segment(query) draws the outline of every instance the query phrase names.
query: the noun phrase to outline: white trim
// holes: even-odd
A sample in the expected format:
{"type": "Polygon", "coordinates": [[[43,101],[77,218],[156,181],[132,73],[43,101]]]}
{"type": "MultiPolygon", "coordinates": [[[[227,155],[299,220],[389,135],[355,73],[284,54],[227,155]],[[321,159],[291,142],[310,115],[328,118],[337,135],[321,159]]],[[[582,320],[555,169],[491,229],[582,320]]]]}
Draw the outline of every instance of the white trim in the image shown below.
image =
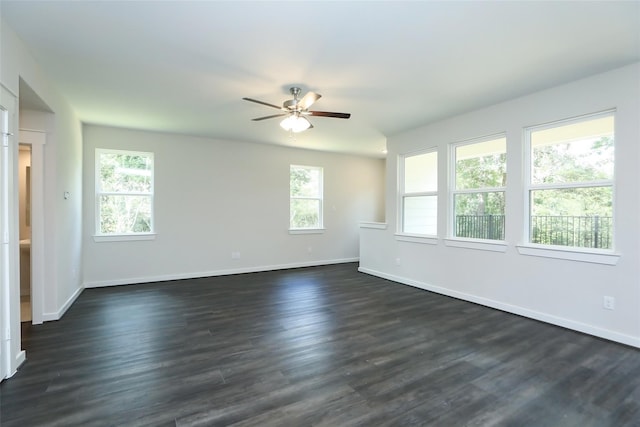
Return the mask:
{"type": "Polygon", "coordinates": [[[387,229],[387,223],[369,222],[360,222],[359,225],[360,229],[361,228],[380,229],[385,230],[387,229]]]}
{"type": "Polygon", "coordinates": [[[138,234],[128,234],[106,235],[94,235],[92,239],[96,242],[105,242],[128,241],[136,241],[155,240],[157,233],[140,233],[138,234]]]}
{"type": "MultiPolygon", "coordinates": [[[[142,235],[155,234],[155,153],[151,152],[113,149],[95,148],[94,157],[94,227],[95,233],[94,240],[97,242],[102,240],[95,240],[95,237],[112,236],[112,234],[101,234],[101,206],[100,201],[102,195],[114,195],[124,197],[145,197],[150,199],[150,231],[143,233],[134,233],[142,235]],[[106,192],[102,190],[102,184],[100,171],[101,169],[101,154],[129,155],[149,158],[151,162],[150,177],[150,188],[149,192],[106,192]]],[[[151,239],[121,239],[119,240],[149,240],[151,239]]],[[[113,234],[115,237],[124,236],[121,234],[113,234]]],[[[126,236],[135,234],[131,233],[126,236]]]]}
{"type": "Polygon", "coordinates": [[[80,287],[72,294],[58,311],[53,313],[43,313],[43,321],[56,321],[61,319],[62,317],[84,290],[84,287],[80,287]]]}
{"type": "Polygon", "coordinates": [[[529,244],[523,244],[521,245],[516,245],[518,252],[522,255],[568,260],[609,265],[616,265],[622,254],[606,251],[589,250],[589,249],[582,250],[578,248],[567,248],[552,246],[529,244]]]}
{"type": "MultiPolygon", "coordinates": [[[[313,230],[323,230],[307,233],[296,232],[300,229],[289,229],[290,234],[319,234],[324,232],[324,169],[320,166],[311,166],[294,164],[290,164],[289,173],[290,194],[289,201],[289,210],[291,213],[291,202],[294,200],[317,200],[319,204],[318,211],[318,227],[313,230]],[[291,169],[298,169],[315,170],[319,172],[318,192],[317,196],[293,196],[291,193],[291,169]]],[[[291,215],[288,222],[291,226],[291,215]]]]}
{"type": "MultiPolygon", "coordinates": [[[[524,204],[523,239],[526,243],[518,246],[519,252],[524,255],[529,255],[589,262],[613,265],[618,262],[611,260],[604,262],[605,258],[600,258],[599,262],[596,257],[592,258],[579,256],[575,257],[567,257],[553,251],[557,250],[555,246],[540,245],[531,242],[532,229],[531,218],[532,210],[531,195],[533,191],[543,191],[575,188],[612,187],[612,245],[616,244],[616,179],[617,163],[615,146],[616,146],[615,136],[616,108],[593,113],[585,114],[578,116],[535,125],[527,126],[522,128],[523,153],[523,198],[524,204]],[[580,123],[609,116],[613,117],[614,123],[614,170],[612,179],[608,180],[588,181],[579,181],[568,183],[532,184],[532,146],[531,139],[534,132],[580,123]],[[546,249],[551,251],[540,251],[536,249],[546,249]]],[[[586,252],[581,250],[575,251],[575,247],[568,250],[579,253],[586,252]]]]}
{"type": "MultiPolygon", "coordinates": [[[[478,244],[459,244],[455,243],[449,244],[447,240],[454,241],[459,241],[456,239],[464,239],[455,235],[456,231],[456,219],[457,213],[455,209],[455,199],[457,195],[461,195],[487,193],[502,193],[505,205],[507,196],[506,185],[499,187],[484,187],[461,189],[456,189],[456,178],[457,148],[471,145],[480,144],[491,141],[504,139],[505,145],[505,171],[508,179],[507,161],[508,151],[508,144],[507,134],[506,130],[501,132],[480,137],[448,143],[448,192],[447,205],[448,209],[447,220],[447,233],[448,239],[445,239],[445,243],[449,246],[464,247],[473,249],[496,250],[490,246],[485,246],[478,244]]],[[[506,217],[506,211],[502,213],[506,217]]]]}
{"type": "Polygon", "coordinates": [[[275,265],[270,265],[251,267],[228,269],[201,272],[172,274],[168,275],[140,277],[111,280],[84,282],[84,288],[95,288],[122,285],[131,285],[136,284],[198,278],[260,272],[288,269],[319,266],[326,265],[359,262],[359,257],[354,258],[349,258],[303,262],[275,265]]]}
{"type": "Polygon", "coordinates": [[[10,212],[9,194],[10,190],[9,183],[12,178],[9,173],[10,165],[9,156],[10,136],[12,132],[16,108],[16,96],[0,82],[0,381],[13,375],[16,371],[12,362],[12,331],[19,330],[19,317],[15,316],[12,311],[15,303],[11,296],[11,273],[15,264],[12,264],[10,243],[11,239],[10,212]]]}
{"type": "MultiPolygon", "coordinates": [[[[408,153],[398,154],[397,159],[397,207],[396,205],[397,215],[396,225],[397,235],[410,234],[405,232],[405,201],[407,198],[420,197],[435,197],[437,207],[439,203],[439,185],[438,181],[439,177],[439,156],[438,145],[427,149],[408,153]],[[435,190],[430,191],[406,192],[405,184],[406,178],[406,161],[408,158],[426,155],[434,154],[436,167],[435,174],[436,177],[435,190]]],[[[438,224],[438,211],[436,208],[436,231],[438,224]]]]}
{"type": "Polygon", "coordinates": [[[26,351],[24,350],[22,350],[16,355],[15,360],[15,366],[17,370],[26,360],[26,351]]]}
{"type": "Polygon", "coordinates": [[[18,133],[17,127],[18,121],[18,97],[3,84],[0,84],[0,121],[0,298],[0,381],[15,374],[21,358],[21,335],[19,309],[20,305],[19,290],[19,267],[18,230],[19,221],[17,216],[18,192],[18,133]]]}
{"type": "Polygon", "coordinates": [[[31,198],[32,202],[31,217],[31,304],[32,324],[42,324],[44,312],[45,266],[45,244],[44,183],[44,152],[47,135],[45,131],[21,129],[19,131],[19,144],[28,144],[31,148],[31,198]]]}
{"type": "Polygon", "coordinates": [[[308,234],[322,234],[324,233],[326,229],[324,228],[312,228],[308,229],[290,229],[288,230],[289,234],[293,235],[308,234]]]}
{"type": "Polygon", "coordinates": [[[614,180],[612,179],[610,180],[587,181],[583,181],[568,183],[557,183],[559,184],[552,183],[529,185],[529,191],[552,190],[575,189],[585,188],[604,187],[614,187],[614,180]]]}
{"type": "Polygon", "coordinates": [[[506,252],[508,245],[505,241],[477,240],[465,239],[460,239],[448,238],[444,239],[445,245],[451,247],[465,248],[469,249],[490,251],[497,252],[506,252]]]}
{"type": "Polygon", "coordinates": [[[411,286],[428,291],[470,302],[540,321],[573,330],[620,343],[638,348],[640,348],[640,338],[601,328],[580,322],[548,314],[501,302],[456,291],[426,283],[361,267],[359,267],[358,271],[405,285],[411,286]]]}
{"type": "Polygon", "coordinates": [[[438,237],[434,236],[425,236],[415,235],[404,233],[395,233],[395,237],[396,241],[415,243],[424,244],[437,245],[439,241],[438,237]]]}

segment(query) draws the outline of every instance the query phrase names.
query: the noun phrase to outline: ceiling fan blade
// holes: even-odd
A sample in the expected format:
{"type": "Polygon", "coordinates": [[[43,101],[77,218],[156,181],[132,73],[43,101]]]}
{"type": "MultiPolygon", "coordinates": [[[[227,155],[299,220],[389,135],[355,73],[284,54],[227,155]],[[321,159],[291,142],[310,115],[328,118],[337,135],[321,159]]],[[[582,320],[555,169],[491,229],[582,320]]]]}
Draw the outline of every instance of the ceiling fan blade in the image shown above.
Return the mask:
{"type": "Polygon", "coordinates": [[[311,91],[304,95],[305,96],[299,100],[298,106],[303,110],[304,110],[308,109],[311,105],[319,99],[321,98],[321,95],[311,91]]]}
{"type": "Polygon", "coordinates": [[[256,103],[274,108],[281,110],[283,109],[279,106],[276,106],[276,105],[261,101],[245,97],[241,99],[256,103]]]}
{"type": "Polygon", "coordinates": [[[349,113],[328,112],[320,111],[309,111],[310,116],[328,117],[346,119],[350,118],[351,114],[349,113]]]}
{"type": "Polygon", "coordinates": [[[252,119],[252,121],[259,121],[274,118],[288,115],[288,113],[281,113],[283,114],[278,114],[261,117],[252,119]]]}

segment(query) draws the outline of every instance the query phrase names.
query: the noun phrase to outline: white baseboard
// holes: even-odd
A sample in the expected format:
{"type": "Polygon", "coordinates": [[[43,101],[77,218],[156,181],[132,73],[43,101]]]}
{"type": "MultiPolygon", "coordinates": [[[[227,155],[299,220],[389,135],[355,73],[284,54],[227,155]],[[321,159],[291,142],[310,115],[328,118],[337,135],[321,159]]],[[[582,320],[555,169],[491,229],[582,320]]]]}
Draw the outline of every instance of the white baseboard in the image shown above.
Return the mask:
{"type": "Polygon", "coordinates": [[[51,313],[43,313],[43,322],[50,321],[54,321],[59,320],[75,301],[77,299],[84,289],[83,287],[80,287],[70,296],[64,304],[57,312],[51,313]]]}
{"type": "Polygon", "coordinates": [[[558,326],[595,336],[627,345],[640,348],[640,338],[635,337],[564,318],[559,317],[513,305],[473,295],[452,290],[407,278],[386,273],[362,267],[358,267],[358,271],[405,285],[416,287],[421,289],[489,307],[558,326]]]}
{"type": "Polygon", "coordinates": [[[295,263],[249,267],[201,272],[185,273],[156,276],[139,277],[100,281],[84,282],[84,288],[95,288],[113,286],[167,281],[219,276],[238,274],[270,271],[297,268],[336,264],[358,262],[359,258],[349,258],[295,263]]]}
{"type": "Polygon", "coordinates": [[[17,369],[18,368],[26,361],[26,352],[25,350],[21,350],[16,356],[16,361],[15,365],[17,369]]]}

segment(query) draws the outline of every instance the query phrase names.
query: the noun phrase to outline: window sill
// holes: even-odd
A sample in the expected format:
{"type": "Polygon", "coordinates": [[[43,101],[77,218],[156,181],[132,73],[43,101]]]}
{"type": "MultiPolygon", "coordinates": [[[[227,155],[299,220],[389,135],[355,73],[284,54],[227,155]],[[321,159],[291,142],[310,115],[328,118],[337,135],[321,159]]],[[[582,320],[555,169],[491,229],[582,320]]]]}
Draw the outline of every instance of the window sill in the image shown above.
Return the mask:
{"type": "Polygon", "coordinates": [[[359,225],[360,228],[382,229],[387,229],[387,224],[385,223],[371,222],[360,222],[359,225]]]}
{"type": "Polygon", "coordinates": [[[446,246],[488,251],[497,252],[506,252],[507,248],[507,244],[503,241],[477,240],[461,239],[457,239],[449,238],[444,240],[446,246]]]}
{"type": "Polygon", "coordinates": [[[289,234],[295,235],[304,234],[322,234],[326,231],[323,227],[318,229],[289,229],[289,234]]]}
{"type": "Polygon", "coordinates": [[[616,265],[621,255],[609,251],[601,250],[594,250],[574,248],[563,248],[552,246],[528,244],[530,245],[517,245],[518,252],[522,255],[536,256],[541,257],[592,263],[611,265],[616,265]]]}
{"type": "Polygon", "coordinates": [[[93,238],[95,242],[105,242],[128,241],[142,241],[155,240],[157,234],[153,233],[146,233],[142,234],[129,234],[107,235],[94,235],[93,238]]]}
{"type": "Polygon", "coordinates": [[[414,243],[435,245],[438,244],[438,238],[434,236],[417,235],[411,234],[400,233],[396,233],[394,238],[398,241],[414,243]]]}

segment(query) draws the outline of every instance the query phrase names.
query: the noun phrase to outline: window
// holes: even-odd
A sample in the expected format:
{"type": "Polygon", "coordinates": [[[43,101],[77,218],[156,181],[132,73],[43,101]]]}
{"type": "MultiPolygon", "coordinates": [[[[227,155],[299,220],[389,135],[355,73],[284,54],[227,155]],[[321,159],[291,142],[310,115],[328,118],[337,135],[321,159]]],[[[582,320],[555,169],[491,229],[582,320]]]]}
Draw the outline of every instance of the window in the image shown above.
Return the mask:
{"type": "Polygon", "coordinates": [[[402,233],[424,235],[437,235],[437,203],[438,199],[437,192],[437,151],[433,151],[424,153],[400,157],[401,184],[399,202],[400,200],[401,220],[400,229],[402,233]]]}
{"type": "Polygon", "coordinates": [[[323,169],[319,167],[300,166],[290,165],[290,229],[294,230],[315,229],[321,229],[323,226],[322,209],[323,195],[323,169]]]}
{"type": "Polygon", "coordinates": [[[528,163],[529,243],[586,248],[598,248],[611,249],[613,244],[613,191],[614,169],[614,114],[610,112],[526,129],[528,163]]]}
{"type": "Polygon", "coordinates": [[[500,136],[458,143],[452,146],[452,160],[453,182],[452,189],[453,219],[452,236],[460,238],[499,240],[504,240],[505,207],[506,165],[506,137],[500,136]]]}
{"type": "Polygon", "coordinates": [[[96,149],[96,235],[116,235],[149,234],[153,232],[153,153],[96,149]]]}

